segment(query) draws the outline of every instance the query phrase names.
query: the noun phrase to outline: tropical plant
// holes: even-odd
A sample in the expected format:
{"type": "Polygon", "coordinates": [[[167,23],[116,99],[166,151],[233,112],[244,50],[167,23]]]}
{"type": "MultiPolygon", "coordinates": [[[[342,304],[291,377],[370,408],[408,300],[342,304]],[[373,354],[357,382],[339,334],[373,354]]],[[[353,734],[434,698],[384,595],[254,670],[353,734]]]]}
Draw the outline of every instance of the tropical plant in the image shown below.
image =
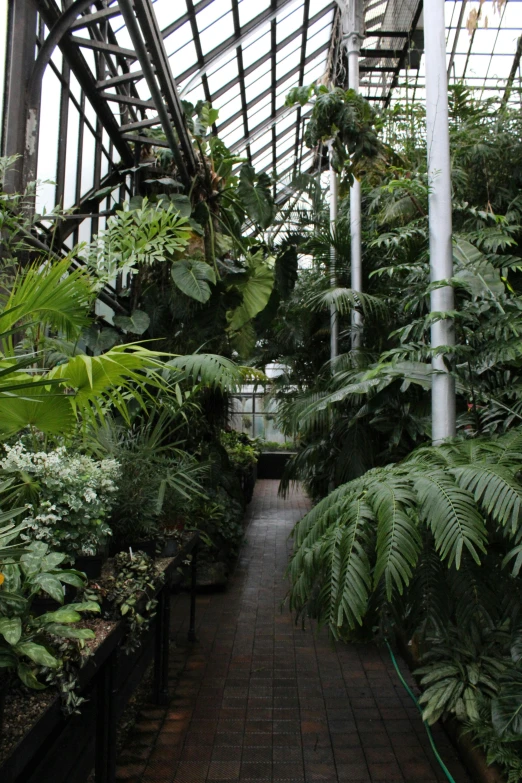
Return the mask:
{"type": "MultiPolygon", "coordinates": [[[[422,447],[401,463],[368,471],[361,477],[341,486],[316,505],[295,527],[296,550],[290,565],[292,581],[291,604],[298,612],[310,614],[329,626],[334,636],[347,635],[370,614],[377,612],[381,624],[419,615],[418,606],[423,597],[416,580],[429,565],[425,560],[433,555],[436,561],[447,565],[449,580],[437,580],[437,591],[447,591],[454,605],[459,595],[450,581],[460,569],[480,564],[493,537],[497,548],[496,565],[505,567],[515,558],[513,575],[517,576],[520,567],[518,543],[522,488],[519,479],[522,440],[520,432],[514,431],[495,440],[454,441],[437,447],[422,447]]],[[[468,617],[486,610],[480,593],[468,606],[468,617]]]]}
{"type": "Polygon", "coordinates": [[[84,575],[77,571],[62,568],[67,555],[51,551],[45,543],[38,541],[25,545],[23,553],[14,562],[12,556],[0,562],[0,567],[4,578],[0,590],[0,668],[9,671],[14,671],[25,685],[33,689],[40,690],[46,687],[45,679],[50,670],[56,675],[62,664],[56,648],[63,639],[74,640],[80,643],[95,637],[92,629],[76,627],[83,612],[99,612],[99,605],[91,601],[70,604],[39,616],[32,615],[32,605],[36,596],[42,592],[47,594],[59,604],[64,604],[64,585],[82,588],[85,583],[84,575]]]}

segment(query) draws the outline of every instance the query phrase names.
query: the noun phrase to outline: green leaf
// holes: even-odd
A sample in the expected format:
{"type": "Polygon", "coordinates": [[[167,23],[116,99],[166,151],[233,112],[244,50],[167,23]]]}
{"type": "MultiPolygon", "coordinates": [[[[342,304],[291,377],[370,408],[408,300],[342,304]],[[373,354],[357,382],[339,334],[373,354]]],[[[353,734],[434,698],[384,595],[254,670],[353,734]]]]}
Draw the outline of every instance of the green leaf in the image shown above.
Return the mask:
{"type": "Polygon", "coordinates": [[[78,612],[91,612],[100,613],[101,609],[99,604],[94,601],[83,601],[85,602],[72,603],[67,605],[67,608],[72,609],[78,612]]]}
{"type": "Polygon", "coordinates": [[[248,321],[262,311],[268,302],[274,285],[274,273],[273,268],[262,260],[262,254],[258,253],[249,259],[247,277],[242,281],[234,285],[242,295],[243,301],[235,310],[227,314],[230,331],[238,331],[248,321]]]}
{"type": "Polygon", "coordinates": [[[48,388],[40,385],[36,386],[35,379],[31,379],[32,385],[19,392],[20,396],[13,396],[6,398],[0,398],[0,431],[5,438],[28,427],[32,427],[46,434],[59,435],[71,430],[76,422],[70,398],[62,392],[58,386],[48,388]]]}
{"type": "Polygon", "coordinates": [[[466,285],[474,300],[485,296],[495,299],[505,293],[505,287],[501,277],[501,273],[487,259],[485,255],[469,242],[461,238],[455,238],[453,245],[453,256],[457,269],[455,277],[466,285]]]}
{"type": "Polygon", "coordinates": [[[17,657],[11,652],[0,648],[0,669],[5,668],[11,669],[16,668],[18,661],[17,657]]]}
{"type": "Polygon", "coordinates": [[[34,580],[34,584],[39,587],[50,596],[59,603],[63,603],[64,595],[62,584],[57,576],[45,573],[37,575],[34,580]]]}
{"type": "Polygon", "coordinates": [[[38,622],[43,625],[50,623],[59,623],[68,624],[77,622],[81,620],[81,615],[75,610],[71,609],[70,604],[53,612],[46,613],[37,619],[38,622]]]}
{"type": "Polygon", "coordinates": [[[173,263],[171,270],[172,279],[177,286],[183,293],[199,302],[204,303],[210,298],[212,292],[209,283],[215,284],[216,279],[214,270],[207,263],[203,261],[192,259],[185,259],[173,263]]]}
{"type": "Polygon", "coordinates": [[[269,177],[265,174],[256,175],[255,169],[249,164],[244,164],[241,169],[239,185],[238,184],[237,192],[241,205],[246,211],[249,217],[263,228],[267,228],[273,220],[275,209],[271,191],[271,182],[269,177]]]}
{"type": "Polygon", "coordinates": [[[0,590],[0,608],[3,612],[5,607],[18,613],[22,613],[25,611],[27,604],[27,600],[21,595],[17,593],[4,590],[0,590]]]}
{"type": "Polygon", "coordinates": [[[16,645],[21,638],[22,630],[21,618],[17,617],[11,619],[6,617],[0,617],[0,633],[9,644],[16,645]]]}
{"type": "Polygon", "coordinates": [[[19,654],[24,655],[32,660],[36,664],[50,668],[58,668],[60,664],[58,660],[52,655],[48,651],[43,645],[28,641],[18,644],[14,650],[19,654]]]}
{"type": "Polygon", "coordinates": [[[476,563],[480,564],[479,552],[485,552],[487,534],[484,520],[477,508],[472,494],[458,486],[451,476],[439,470],[425,471],[415,481],[415,488],[420,500],[420,516],[428,524],[434,535],[436,547],[442,558],[448,560],[448,566],[454,565],[459,568],[464,550],[468,551],[476,563]]]}
{"type": "Polygon", "coordinates": [[[83,640],[87,640],[95,638],[95,633],[90,629],[69,627],[71,626],[55,623],[51,623],[46,627],[46,631],[49,633],[62,638],[76,639],[83,640]]]}
{"type": "Polygon", "coordinates": [[[498,734],[501,736],[508,734],[522,735],[522,672],[515,670],[511,670],[501,677],[501,688],[497,697],[493,698],[491,705],[491,713],[493,725],[498,734]]]}
{"type": "Polygon", "coordinates": [[[65,571],[61,571],[56,574],[62,583],[68,584],[78,588],[82,588],[85,584],[86,580],[82,573],[83,572],[76,572],[72,570],[67,570],[65,571]]]}
{"type": "Polygon", "coordinates": [[[17,669],[17,673],[20,679],[25,685],[31,689],[36,690],[43,690],[47,687],[39,682],[36,677],[32,669],[27,665],[23,663],[19,663],[17,669]]]}
{"type": "Polygon", "coordinates": [[[147,330],[150,324],[150,317],[146,312],[136,309],[135,309],[130,316],[120,315],[115,315],[113,321],[116,326],[132,334],[141,335],[147,330]]]}

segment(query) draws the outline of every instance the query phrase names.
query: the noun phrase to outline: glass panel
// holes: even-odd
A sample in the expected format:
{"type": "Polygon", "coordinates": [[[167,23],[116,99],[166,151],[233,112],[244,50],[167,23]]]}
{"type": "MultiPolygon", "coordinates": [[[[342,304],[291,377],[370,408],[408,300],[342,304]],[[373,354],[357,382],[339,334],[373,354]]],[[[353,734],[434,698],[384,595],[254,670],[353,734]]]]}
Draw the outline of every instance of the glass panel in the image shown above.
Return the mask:
{"type": "Polygon", "coordinates": [[[270,6],[270,0],[256,0],[254,3],[253,0],[239,0],[238,8],[239,12],[240,26],[242,27],[264,11],[270,6]]]}
{"type": "MultiPolygon", "coordinates": [[[[232,12],[231,11],[224,16],[209,27],[204,30],[200,30],[200,38],[202,50],[205,55],[216,46],[216,44],[226,40],[234,35],[234,28],[232,12]]],[[[228,0],[226,5],[230,6],[228,0]]],[[[214,0],[214,2],[219,2],[219,0],[214,0]]]]}

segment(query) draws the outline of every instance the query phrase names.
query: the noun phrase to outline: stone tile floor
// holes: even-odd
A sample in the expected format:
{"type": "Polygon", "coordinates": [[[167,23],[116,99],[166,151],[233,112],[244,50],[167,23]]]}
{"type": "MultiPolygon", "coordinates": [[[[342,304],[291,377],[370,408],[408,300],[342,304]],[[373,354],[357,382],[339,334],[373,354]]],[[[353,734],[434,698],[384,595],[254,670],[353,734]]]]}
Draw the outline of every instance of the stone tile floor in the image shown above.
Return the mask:
{"type": "MultiPolygon", "coordinates": [[[[292,545],[288,536],[295,522],[308,510],[308,500],[297,490],[284,500],[277,496],[277,481],[259,481],[248,514],[248,531],[234,577],[225,592],[198,597],[198,643],[187,646],[188,597],[182,595],[174,602],[172,620],[178,646],[171,663],[173,679],[182,669],[168,709],[144,708],[136,729],[120,759],[117,777],[132,783],[216,783],[244,781],[355,783],[436,783],[447,779],[436,763],[418,712],[404,691],[386,654],[373,646],[350,646],[331,643],[326,634],[296,626],[287,608],[281,605],[289,587],[284,575],[292,545]]],[[[470,782],[443,730],[433,728],[437,747],[457,783],[470,782]]]]}

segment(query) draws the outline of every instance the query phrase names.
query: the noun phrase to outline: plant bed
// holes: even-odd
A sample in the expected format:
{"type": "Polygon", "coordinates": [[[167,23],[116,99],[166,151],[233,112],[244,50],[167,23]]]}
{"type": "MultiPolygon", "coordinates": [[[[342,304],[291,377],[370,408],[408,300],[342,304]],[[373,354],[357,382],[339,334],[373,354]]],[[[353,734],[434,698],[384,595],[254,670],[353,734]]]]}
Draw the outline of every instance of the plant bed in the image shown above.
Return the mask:
{"type": "Polygon", "coordinates": [[[287,463],[290,458],[294,456],[296,452],[286,451],[266,451],[261,453],[258,461],[257,470],[257,478],[264,479],[281,480],[287,463]]]}
{"type": "MultiPolygon", "coordinates": [[[[439,721],[441,725],[459,754],[465,766],[472,776],[474,783],[506,783],[506,780],[497,764],[489,765],[483,750],[474,743],[471,736],[462,723],[454,718],[445,721],[439,721]]],[[[403,634],[397,633],[397,644],[402,657],[413,675],[420,664],[418,655],[415,645],[409,644],[403,634]]]]}
{"type": "MultiPolygon", "coordinates": [[[[150,663],[154,659],[154,691],[157,700],[166,699],[166,680],[168,673],[168,598],[171,583],[178,579],[178,569],[187,555],[197,545],[198,535],[194,534],[174,558],[156,560],[154,564],[156,579],[152,595],[140,598],[136,606],[141,610],[141,602],[152,598],[158,602],[157,612],[137,646],[128,646],[128,628],[123,620],[115,621],[108,619],[84,620],[82,625],[95,631],[95,639],[87,642],[83,651],[84,660],[78,673],[78,690],[84,701],[75,715],[65,716],[57,692],[51,689],[41,692],[28,692],[20,686],[6,694],[6,715],[5,730],[0,742],[0,780],[4,783],[34,783],[49,779],[56,783],[80,783],[88,778],[96,759],[96,780],[108,782],[114,779],[116,724],[133,692],[139,685],[150,663]]],[[[113,564],[109,560],[103,567],[101,580],[110,575],[113,564]]],[[[191,614],[191,628],[193,633],[193,618],[191,614]]]]}

